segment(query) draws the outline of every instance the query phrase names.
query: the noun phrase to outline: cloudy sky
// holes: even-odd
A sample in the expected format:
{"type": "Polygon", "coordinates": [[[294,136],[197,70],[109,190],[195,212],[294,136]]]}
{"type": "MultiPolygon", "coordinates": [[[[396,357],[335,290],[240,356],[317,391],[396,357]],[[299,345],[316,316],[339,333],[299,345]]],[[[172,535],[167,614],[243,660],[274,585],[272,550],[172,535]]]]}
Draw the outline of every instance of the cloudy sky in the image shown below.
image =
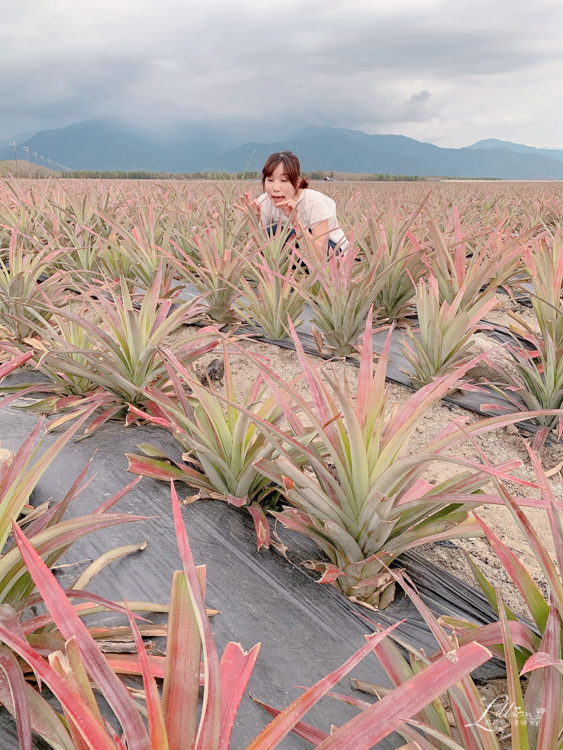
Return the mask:
{"type": "Polygon", "coordinates": [[[0,54],[0,139],[28,131],[59,127],[93,117],[115,115],[137,125],[171,132],[214,125],[230,127],[241,141],[280,139],[309,124],[360,129],[370,133],[399,133],[442,146],[460,147],[490,136],[541,147],[563,148],[563,3],[559,0],[403,0],[236,0],[18,0],[0,0],[2,24],[0,54]]]}

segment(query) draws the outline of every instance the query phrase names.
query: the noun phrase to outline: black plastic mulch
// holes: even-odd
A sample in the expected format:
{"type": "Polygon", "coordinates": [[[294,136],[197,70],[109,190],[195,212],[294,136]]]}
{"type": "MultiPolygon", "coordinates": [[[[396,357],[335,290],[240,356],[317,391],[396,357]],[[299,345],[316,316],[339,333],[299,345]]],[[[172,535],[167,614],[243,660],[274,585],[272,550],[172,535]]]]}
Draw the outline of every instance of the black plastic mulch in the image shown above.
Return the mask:
{"type": "MultiPolygon", "coordinates": [[[[220,501],[199,501],[182,508],[196,563],[207,565],[207,605],[221,611],[211,622],[220,653],[228,640],[240,642],[246,650],[261,641],[262,647],[249,686],[251,694],[282,709],[299,694],[294,685],[310,685],[343,663],[363,643],[370,626],[358,615],[367,615],[383,626],[408,617],[399,630],[401,636],[431,654],[436,648],[435,641],[409,601],[401,593],[387,610],[375,614],[348,601],[332,587],[319,585],[299,563],[318,554],[304,537],[292,535],[290,561],[273,550],[257,552],[253,527],[249,515],[220,501]]],[[[90,560],[115,547],[148,539],[147,548],[102,570],[88,589],[110,599],[149,600],[168,603],[172,573],[181,567],[173,530],[168,486],[146,478],[118,503],[115,510],[151,517],[142,522],[119,526],[78,541],[63,562],[90,560]]],[[[122,424],[110,423],[88,440],[68,445],[40,481],[31,499],[35,505],[49,498],[59,501],[95,451],[91,472],[97,474],[89,488],[73,502],[68,515],[87,514],[131,479],[123,453],[136,451],[137,444],[148,441],[177,452],[177,444],[164,430],[150,426],[124,428],[122,424]]],[[[481,595],[471,587],[415,554],[402,557],[400,562],[436,615],[447,613],[486,623],[496,619],[481,595]]],[[[233,733],[232,750],[243,749],[267,722],[267,716],[245,695],[233,733]]],[[[3,448],[17,448],[36,422],[35,416],[10,408],[0,410],[0,433],[3,448]]],[[[330,699],[325,699],[310,711],[307,721],[326,731],[352,717],[356,710],[330,699]]],[[[370,655],[352,671],[351,676],[381,684],[389,684],[376,658],[370,655]]],[[[12,719],[0,710],[0,746],[5,750],[18,748],[12,719]]],[[[63,586],[69,586],[83,567],[63,568],[58,575],[63,586]]],[[[502,667],[492,661],[476,676],[489,677],[502,674],[502,667]]],[[[293,734],[282,743],[283,748],[304,748],[310,745],[293,734]]],[[[396,747],[401,743],[389,737],[377,746],[383,749],[396,747]]],[[[97,622],[116,623],[118,615],[97,615],[97,622]]],[[[351,693],[347,679],[339,687],[340,692],[351,693]]],[[[165,621],[165,616],[154,615],[154,621],[165,621]]],[[[56,438],[49,434],[45,446],[56,438]]]]}

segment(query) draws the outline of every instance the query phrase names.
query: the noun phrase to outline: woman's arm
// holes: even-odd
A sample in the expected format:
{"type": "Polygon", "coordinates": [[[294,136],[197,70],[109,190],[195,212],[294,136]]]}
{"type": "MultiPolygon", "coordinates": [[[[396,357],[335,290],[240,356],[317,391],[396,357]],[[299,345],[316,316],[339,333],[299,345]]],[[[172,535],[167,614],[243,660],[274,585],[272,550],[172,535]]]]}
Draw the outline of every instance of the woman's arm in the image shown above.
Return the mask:
{"type": "Polygon", "coordinates": [[[306,235],[307,230],[303,226],[296,213],[294,213],[297,205],[294,200],[289,199],[277,205],[285,214],[289,218],[293,215],[292,222],[298,238],[301,236],[310,243],[314,250],[320,255],[328,244],[329,225],[328,219],[323,220],[310,227],[306,235]]]}
{"type": "MultiPolygon", "coordinates": [[[[309,237],[306,237],[316,252],[320,254],[326,246],[327,248],[329,231],[328,218],[311,227],[308,231],[310,233],[309,237]]],[[[305,235],[306,230],[304,229],[299,221],[294,221],[294,225],[297,235],[305,235]]]]}

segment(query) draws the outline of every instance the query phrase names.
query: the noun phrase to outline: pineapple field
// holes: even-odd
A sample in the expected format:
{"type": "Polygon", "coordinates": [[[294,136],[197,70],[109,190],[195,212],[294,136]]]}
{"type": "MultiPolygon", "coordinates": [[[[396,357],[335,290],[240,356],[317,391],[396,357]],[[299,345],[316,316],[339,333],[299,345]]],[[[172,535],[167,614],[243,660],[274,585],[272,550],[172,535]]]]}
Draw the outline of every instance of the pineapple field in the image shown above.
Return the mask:
{"type": "Polygon", "coordinates": [[[329,182],[314,186],[335,200],[348,247],[319,250],[306,231],[295,234],[290,216],[286,226],[263,227],[250,206],[262,188],[254,181],[119,181],[0,180],[0,537],[0,699],[23,749],[40,740],[52,748],[127,750],[296,747],[488,750],[552,750],[563,747],[563,516],[563,188],[560,183],[443,182],[423,183],[329,182]],[[353,634],[370,631],[343,665],[322,660],[330,650],[312,618],[303,627],[323,655],[319,674],[300,676],[314,686],[280,697],[278,687],[234,723],[252,677],[278,659],[241,644],[227,617],[239,596],[253,602],[250,579],[237,581],[223,600],[190,549],[194,544],[204,564],[223,533],[233,557],[251,564],[256,593],[279,573],[278,592],[299,575],[302,609],[336,606],[353,634]],[[180,556],[157,604],[139,580],[134,601],[85,588],[121,565],[132,571],[146,553],[121,530],[146,524],[180,556]],[[89,465],[73,464],[98,450],[92,466],[111,476],[112,488],[87,505],[89,465]],[[44,482],[64,465],[74,471],[72,486],[51,499],[44,482]],[[429,581],[412,577],[425,567],[450,587],[450,604],[439,605],[429,581]],[[402,606],[415,616],[425,634],[410,642],[404,621],[402,606]],[[325,695],[338,713],[328,726],[316,703],[325,695]],[[493,666],[502,679],[486,686],[474,670],[493,666]],[[91,564],[65,574],[78,555],[91,557],[91,564]],[[120,543],[105,552],[91,541],[99,536],[120,543]],[[355,691],[332,691],[349,672],[355,691]],[[492,704],[504,694],[510,710],[494,712],[492,704]],[[123,469],[103,464],[110,447],[123,469]],[[213,635],[218,627],[225,645],[220,659],[213,635]],[[371,681],[364,656],[380,671],[371,681]]]}

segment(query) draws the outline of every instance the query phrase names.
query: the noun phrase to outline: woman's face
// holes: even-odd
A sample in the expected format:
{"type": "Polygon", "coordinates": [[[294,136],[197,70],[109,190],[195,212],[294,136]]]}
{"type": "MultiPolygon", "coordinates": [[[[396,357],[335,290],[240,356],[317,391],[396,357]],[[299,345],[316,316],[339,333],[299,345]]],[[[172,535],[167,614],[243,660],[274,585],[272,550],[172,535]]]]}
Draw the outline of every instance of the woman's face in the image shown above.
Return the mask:
{"type": "Polygon", "coordinates": [[[265,192],[274,205],[276,205],[283,201],[294,199],[297,192],[294,187],[285,174],[283,163],[279,163],[270,176],[265,178],[265,192]]]}

